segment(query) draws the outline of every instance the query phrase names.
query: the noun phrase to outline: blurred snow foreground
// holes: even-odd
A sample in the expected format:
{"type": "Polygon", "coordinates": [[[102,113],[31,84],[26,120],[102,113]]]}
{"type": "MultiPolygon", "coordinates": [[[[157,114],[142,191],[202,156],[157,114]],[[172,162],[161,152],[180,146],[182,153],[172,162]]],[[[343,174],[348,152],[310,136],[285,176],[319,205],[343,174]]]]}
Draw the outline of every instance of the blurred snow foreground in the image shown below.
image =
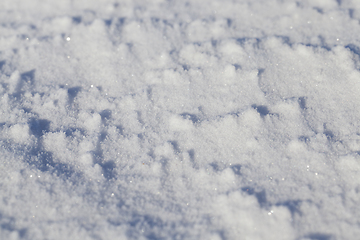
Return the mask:
{"type": "Polygon", "coordinates": [[[318,240],[357,239],[360,233],[360,39],[360,2],[355,0],[282,1],[278,0],[216,1],[81,1],[1,0],[0,8],[0,239],[247,239],[252,240],[271,239],[318,240]]]}

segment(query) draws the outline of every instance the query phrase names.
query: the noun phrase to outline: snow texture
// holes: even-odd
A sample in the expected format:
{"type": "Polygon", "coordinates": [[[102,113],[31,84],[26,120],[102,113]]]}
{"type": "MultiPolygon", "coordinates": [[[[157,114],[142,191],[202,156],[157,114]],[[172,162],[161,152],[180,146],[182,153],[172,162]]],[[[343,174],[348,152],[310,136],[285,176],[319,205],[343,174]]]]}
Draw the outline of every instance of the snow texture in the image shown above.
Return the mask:
{"type": "Polygon", "coordinates": [[[358,239],[360,232],[360,80],[360,1],[354,0],[212,0],[206,1],[120,0],[0,0],[0,239],[154,239],[327,240],[358,239]]]}

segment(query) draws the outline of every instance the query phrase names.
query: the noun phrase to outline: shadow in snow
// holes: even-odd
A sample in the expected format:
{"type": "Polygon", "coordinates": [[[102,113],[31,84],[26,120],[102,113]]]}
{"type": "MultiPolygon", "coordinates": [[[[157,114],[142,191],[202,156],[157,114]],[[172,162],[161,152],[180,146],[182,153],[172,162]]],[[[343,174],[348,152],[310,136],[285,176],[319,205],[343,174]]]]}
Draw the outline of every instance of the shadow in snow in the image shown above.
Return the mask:
{"type": "Polygon", "coordinates": [[[259,113],[261,117],[263,117],[269,114],[269,111],[267,107],[263,105],[259,105],[253,104],[252,107],[259,113]]]}
{"type": "Polygon", "coordinates": [[[85,134],[85,130],[80,128],[73,128],[71,127],[65,130],[65,136],[68,137],[73,137],[77,135],[78,134],[82,136],[86,135],[85,134]]]}
{"type": "Polygon", "coordinates": [[[74,88],[69,88],[68,91],[68,96],[69,102],[71,105],[78,94],[82,89],[81,87],[72,87],[74,88]]]}
{"type": "Polygon", "coordinates": [[[96,148],[93,152],[92,150],[93,160],[94,164],[98,164],[102,169],[103,176],[108,180],[114,179],[116,176],[115,170],[116,166],[115,162],[111,160],[107,161],[104,160],[104,154],[101,146],[102,142],[106,139],[107,135],[108,134],[104,131],[102,131],[98,137],[96,148]]]}
{"type": "Polygon", "coordinates": [[[241,70],[242,69],[241,65],[237,64],[233,64],[233,65],[235,68],[235,70],[241,70]]]}
{"type": "Polygon", "coordinates": [[[331,142],[335,142],[337,140],[336,137],[332,131],[327,128],[326,123],[324,123],[323,126],[324,126],[324,130],[323,134],[326,136],[328,141],[331,142]]]}
{"type": "Polygon", "coordinates": [[[24,238],[25,237],[27,233],[27,229],[25,228],[18,229],[15,224],[16,222],[15,218],[11,217],[5,217],[1,212],[0,214],[0,231],[3,230],[9,231],[10,232],[14,232],[14,231],[18,232],[18,234],[20,238],[24,238]]]}
{"type": "Polygon", "coordinates": [[[258,69],[258,74],[257,75],[260,79],[265,71],[265,69],[261,68],[262,69],[258,69]]]}
{"type": "Polygon", "coordinates": [[[22,88],[27,87],[28,89],[26,90],[30,90],[29,88],[34,85],[35,73],[35,69],[32,70],[27,72],[22,73],[16,87],[14,93],[11,95],[16,98],[20,98],[22,93],[24,93],[24,89],[22,88]]]}
{"type": "MultiPolygon", "coordinates": [[[[325,42],[320,45],[314,44],[305,44],[305,46],[314,48],[318,48],[325,49],[327,51],[331,51],[331,49],[325,42]]],[[[320,40],[321,42],[321,36],[319,36],[320,40]]]]}
{"type": "Polygon", "coordinates": [[[148,100],[152,101],[153,98],[152,93],[152,87],[150,86],[149,85],[146,91],[148,100]]]}
{"type": "Polygon", "coordinates": [[[323,9],[322,9],[318,7],[314,7],[312,8],[318,12],[318,13],[323,14],[323,9]]]}
{"type": "Polygon", "coordinates": [[[110,120],[112,115],[112,111],[108,109],[101,111],[100,114],[102,121],[103,124],[106,125],[107,125],[108,121],[110,120]]]}
{"type": "Polygon", "coordinates": [[[189,71],[190,67],[189,65],[184,65],[186,64],[182,65],[183,70],[185,71],[189,71]]]}
{"type": "Polygon", "coordinates": [[[5,61],[0,61],[0,70],[2,70],[2,67],[5,65],[6,61],[4,60],[5,61]]]}
{"type": "Polygon", "coordinates": [[[336,141],[335,140],[335,136],[332,131],[328,130],[327,130],[323,132],[325,133],[324,134],[330,142],[336,141]]]}
{"type": "Polygon", "coordinates": [[[244,187],[240,189],[250,195],[254,195],[257,199],[258,203],[259,203],[260,207],[266,207],[268,205],[267,200],[266,194],[265,190],[259,191],[261,192],[257,192],[251,187],[244,187]]]}
{"type": "Polygon", "coordinates": [[[218,42],[216,41],[218,40],[212,39],[211,38],[211,43],[212,47],[216,48],[218,42]]]}
{"type": "Polygon", "coordinates": [[[215,162],[209,164],[213,169],[215,172],[221,171],[222,170],[219,165],[215,162]]]}
{"type": "Polygon", "coordinates": [[[241,169],[242,166],[239,164],[234,164],[236,165],[232,165],[231,168],[233,171],[235,175],[241,175],[241,171],[240,173],[241,169]]]}
{"type": "Polygon", "coordinates": [[[112,19],[106,19],[108,20],[104,20],[105,25],[108,27],[110,27],[112,23],[112,19]]]}
{"type": "Polygon", "coordinates": [[[306,97],[299,97],[298,100],[299,105],[302,110],[306,110],[307,109],[306,104],[306,97]]]}
{"type": "Polygon", "coordinates": [[[137,119],[141,125],[144,125],[145,123],[143,120],[142,116],[142,112],[140,111],[136,111],[137,115],[137,119]]]}
{"type": "Polygon", "coordinates": [[[22,73],[20,76],[21,76],[21,80],[31,84],[32,86],[34,83],[35,73],[35,69],[31,70],[27,72],[22,73]]]}
{"type": "Polygon", "coordinates": [[[281,202],[277,203],[276,206],[283,206],[287,208],[290,212],[292,216],[292,217],[296,214],[302,215],[302,212],[300,210],[300,204],[303,202],[300,200],[287,200],[289,201],[281,202]]]}
{"type": "Polygon", "coordinates": [[[289,37],[287,36],[277,35],[276,37],[280,39],[281,39],[282,43],[287,45],[291,47],[292,45],[292,44],[289,37]]]}
{"type": "Polygon", "coordinates": [[[237,37],[236,42],[239,44],[243,46],[247,43],[251,43],[254,47],[259,48],[259,43],[260,45],[261,39],[259,38],[251,38],[245,37],[243,38],[238,38],[237,37]]]}
{"type": "Polygon", "coordinates": [[[104,162],[100,165],[102,168],[103,174],[104,176],[107,180],[114,179],[116,176],[114,169],[116,168],[116,165],[114,161],[110,160],[111,161],[104,162]]]}
{"type": "Polygon", "coordinates": [[[349,44],[344,47],[350,50],[350,51],[360,57],[360,48],[357,46],[353,44],[349,44]]]}
{"type": "Polygon", "coordinates": [[[116,28],[122,28],[126,20],[126,18],[124,17],[120,17],[122,18],[118,18],[115,24],[116,28]]]}
{"type": "Polygon", "coordinates": [[[298,139],[300,141],[307,143],[311,140],[310,139],[308,136],[299,136],[298,139]]]}
{"type": "Polygon", "coordinates": [[[227,22],[227,26],[230,27],[231,27],[233,22],[231,18],[230,20],[228,17],[227,22]]]}
{"type": "Polygon", "coordinates": [[[50,123],[52,123],[48,120],[44,119],[31,118],[29,122],[29,126],[31,134],[38,138],[42,136],[46,133],[50,131],[50,123]]]}
{"type": "Polygon", "coordinates": [[[117,125],[115,126],[117,130],[118,130],[120,134],[124,136],[124,132],[125,128],[121,125],[117,125]]]}
{"type": "Polygon", "coordinates": [[[332,235],[328,234],[318,233],[312,233],[308,234],[302,237],[305,237],[306,239],[315,240],[331,240],[335,239],[332,235]]]}
{"type": "Polygon", "coordinates": [[[200,118],[197,115],[188,113],[186,112],[183,113],[179,115],[184,119],[187,119],[192,121],[194,125],[195,124],[200,122],[200,118]]]}
{"type": "Polygon", "coordinates": [[[352,20],[354,17],[354,9],[349,9],[349,16],[352,20]]]}
{"type": "Polygon", "coordinates": [[[263,92],[266,97],[267,94],[266,85],[263,80],[263,75],[265,71],[265,69],[261,68],[262,69],[258,69],[258,75],[257,73],[258,79],[258,85],[259,89],[263,92]]]}
{"type": "Polygon", "coordinates": [[[196,164],[195,163],[195,153],[194,149],[189,149],[191,150],[188,150],[189,157],[191,162],[193,165],[194,168],[196,164]]]}
{"type": "Polygon", "coordinates": [[[179,145],[177,141],[170,141],[168,142],[172,145],[174,153],[176,154],[180,154],[181,152],[179,145]]]}
{"type": "Polygon", "coordinates": [[[164,222],[161,218],[155,216],[145,215],[140,215],[136,213],[131,217],[133,218],[129,221],[129,225],[130,225],[132,229],[127,231],[127,236],[130,238],[139,239],[141,235],[145,237],[146,239],[153,240],[164,239],[161,233],[162,233],[161,229],[164,229],[168,223],[164,222]]]}
{"type": "MultiPolygon", "coordinates": [[[[168,175],[169,173],[168,165],[169,159],[164,157],[163,156],[160,160],[161,166],[161,168],[165,175],[168,175]]],[[[162,184],[166,183],[164,181],[166,180],[162,180],[162,184]]]]}
{"type": "Polygon", "coordinates": [[[72,17],[72,22],[75,24],[80,24],[82,20],[82,17],[80,16],[76,16],[72,17]]]}
{"type": "Polygon", "coordinates": [[[38,169],[43,172],[49,172],[54,173],[58,176],[64,176],[67,178],[71,177],[75,172],[72,166],[67,164],[54,161],[53,157],[53,153],[45,150],[43,146],[43,141],[42,139],[43,135],[50,131],[50,121],[45,119],[31,118],[29,122],[30,133],[37,138],[37,145],[30,150],[27,155],[27,162],[31,165],[35,166],[38,169]]]}

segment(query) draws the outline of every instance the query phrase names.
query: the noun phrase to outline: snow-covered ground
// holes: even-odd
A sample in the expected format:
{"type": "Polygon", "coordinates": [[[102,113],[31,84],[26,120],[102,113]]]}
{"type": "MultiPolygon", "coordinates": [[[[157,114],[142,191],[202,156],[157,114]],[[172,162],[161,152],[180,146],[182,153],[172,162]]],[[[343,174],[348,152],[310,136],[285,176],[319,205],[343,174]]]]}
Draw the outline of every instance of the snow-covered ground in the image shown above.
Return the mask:
{"type": "Polygon", "coordinates": [[[359,239],[360,233],[360,0],[193,0],[187,1],[163,0],[0,0],[0,239],[161,239],[328,240],[359,239]]]}

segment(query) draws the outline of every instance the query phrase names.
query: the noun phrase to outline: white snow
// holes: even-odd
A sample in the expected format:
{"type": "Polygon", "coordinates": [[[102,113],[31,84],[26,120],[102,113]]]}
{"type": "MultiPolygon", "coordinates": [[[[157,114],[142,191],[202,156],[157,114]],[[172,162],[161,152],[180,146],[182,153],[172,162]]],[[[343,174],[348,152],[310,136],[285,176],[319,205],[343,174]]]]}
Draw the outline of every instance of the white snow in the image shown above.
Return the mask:
{"type": "Polygon", "coordinates": [[[360,40],[360,2],[355,0],[282,1],[278,0],[203,1],[151,0],[144,1],[90,0],[1,0],[0,5],[0,239],[163,239],[326,240],[357,239],[360,233],[360,40]]]}

